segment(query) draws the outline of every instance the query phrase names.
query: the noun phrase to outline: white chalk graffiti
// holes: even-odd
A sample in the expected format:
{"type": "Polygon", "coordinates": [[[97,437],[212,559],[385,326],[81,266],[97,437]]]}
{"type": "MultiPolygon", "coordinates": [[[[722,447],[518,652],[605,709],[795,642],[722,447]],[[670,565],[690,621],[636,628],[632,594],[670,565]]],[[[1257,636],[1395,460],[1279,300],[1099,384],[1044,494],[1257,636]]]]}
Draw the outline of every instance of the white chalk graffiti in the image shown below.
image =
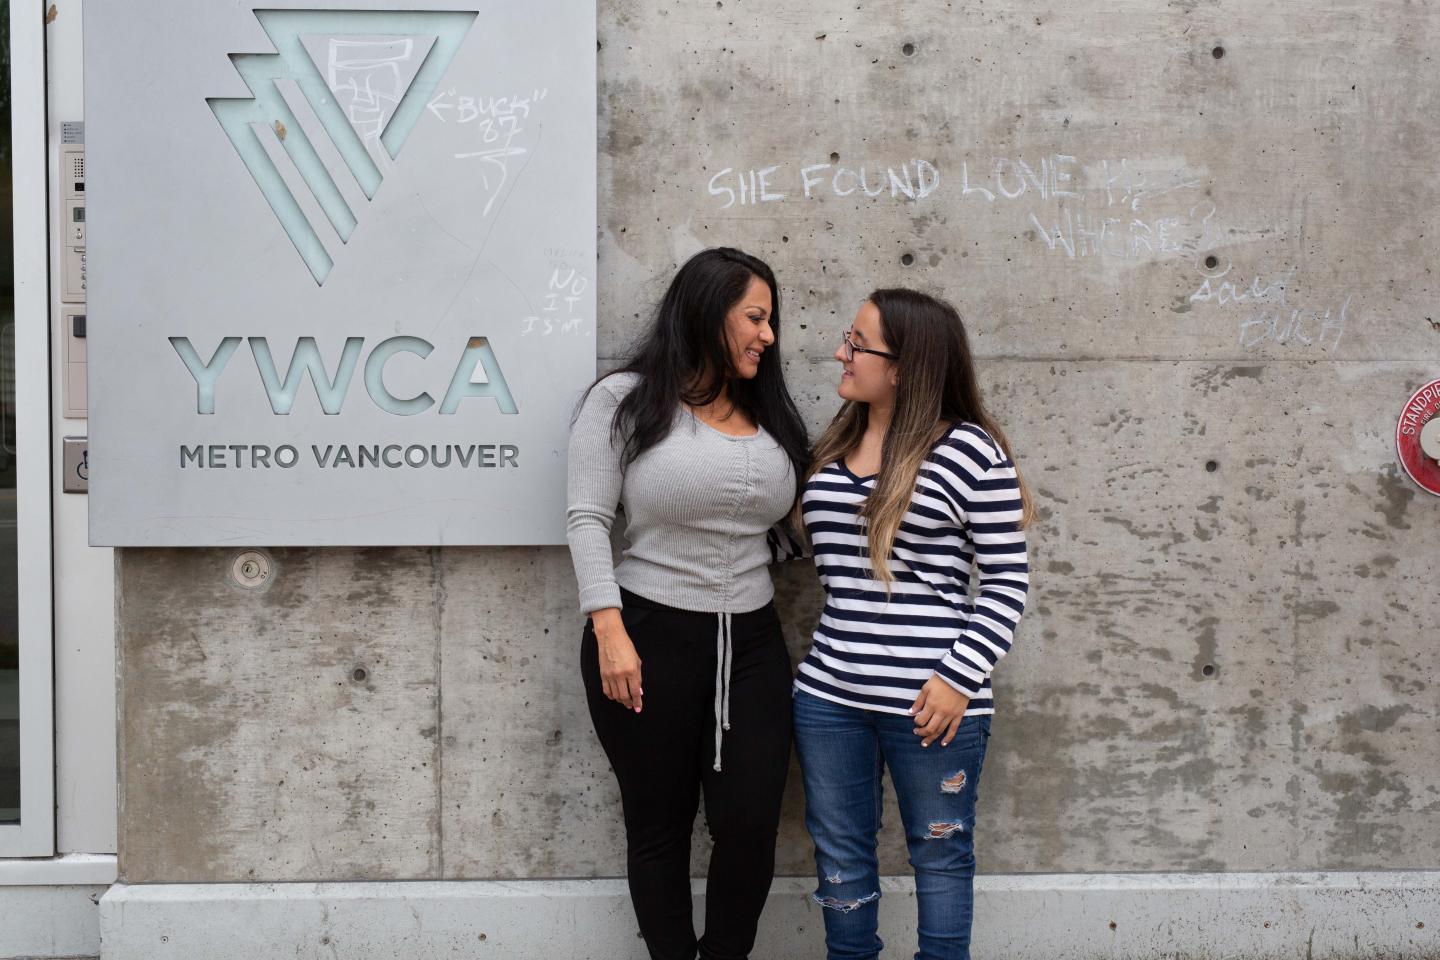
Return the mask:
{"type": "Polygon", "coordinates": [[[877,198],[888,193],[890,199],[922,200],[933,194],[940,185],[940,171],[932,162],[921,159],[910,159],[899,164],[883,167],[864,165],[852,169],[832,162],[811,164],[781,175],[781,165],[739,170],[728,166],[711,176],[707,185],[709,196],[726,198],[720,209],[726,209],[737,204],[743,206],[783,201],[798,194],[804,199],[813,199],[828,193],[840,198],[859,193],[868,198],[877,198]],[[781,183],[790,183],[786,193],[782,191],[781,183]]]}
{"type": "Polygon", "coordinates": [[[1214,214],[1214,204],[1203,200],[1181,216],[1162,216],[1151,218],[1105,216],[1106,211],[1076,209],[1062,202],[1043,224],[1033,209],[1028,212],[1029,223],[1051,251],[1059,250],[1071,259],[1093,256],[1104,256],[1132,260],[1171,256],[1188,256],[1203,248],[1209,231],[1209,220],[1214,214]]]}
{"type": "Polygon", "coordinates": [[[530,153],[538,139],[539,123],[534,124],[535,135],[533,139],[526,138],[533,107],[548,96],[548,88],[535,89],[527,94],[483,97],[460,95],[453,88],[440,92],[427,103],[427,109],[442,121],[465,125],[474,123],[480,149],[455,153],[455,159],[480,160],[482,181],[489,196],[480,216],[487,217],[509,177],[511,161],[530,153]]]}
{"type": "Polygon", "coordinates": [[[1052,197],[1078,198],[1082,196],[1074,179],[1079,164],[1074,156],[1055,154],[1040,158],[1038,172],[1022,158],[996,158],[989,177],[981,177],[972,185],[968,160],[961,161],[961,197],[972,195],[993,203],[997,197],[1008,200],[1018,199],[1030,191],[1037,192],[1042,200],[1052,197]],[[993,190],[982,184],[991,183],[993,190]]]}
{"type": "Polygon", "coordinates": [[[1177,191],[1199,186],[1203,181],[1192,178],[1152,186],[1144,169],[1131,164],[1128,158],[1102,159],[1097,163],[1085,164],[1072,155],[1049,154],[1033,164],[1022,157],[1000,157],[972,182],[969,160],[960,162],[961,196],[974,195],[989,202],[1020,199],[1028,194],[1037,195],[1041,201],[1053,199],[1081,199],[1087,190],[1095,196],[1103,190],[1106,207],[1125,206],[1133,213],[1139,213],[1144,203],[1177,191]]]}
{"type": "Polygon", "coordinates": [[[577,308],[590,284],[589,278],[576,269],[563,264],[553,268],[548,282],[543,305],[538,311],[542,316],[529,316],[524,318],[523,336],[534,334],[548,336],[555,333],[566,334],[585,333],[587,318],[577,312],[577,308]]]}
{"type": "Polygon", "coordinates": [[[414,54],[414,38],[376,39],[356,39],[332,37],[328,41],[327,84],[371,156],[382,169],[388,169],[393,165],[387,151],[381,148],[381,135],[405,91],[402,73],[414,54]]]}
{"type": "Polygon", "coordinates": [[[1326,307],[1322,314],[1318,309],[1304,308],[1289,308],[1283,304],[1263,306],[1239,323],[1239,344],[1246,348],[1252,348],[1267,340],[1282,344],[1292,342],[1308,346],[1313,344],[1325,349],[1337,348],[1343,334],[1352,297],[1348,295],[1336,309],[1326,307]]]}
{"type": "MultiPolygon", "coordinates": [[[[1092,158],[1053,152],[1037,156],[993,156],[988,159],[962,159],[946,169],[945,200],[951,209],[974,205],[1011,209],[1024,226],[1026,239],[1043,243],[1046,251],[1072,261],[1090,258],[1136,262],[1179,260],[1212,264],[1182,307],[1206,303],[1235,313],[1240,345],[1248,350],[1267,342],[1336,349],[1351,315],[1353,295],[1325,306],[1291,304],[1289,294],[1297,270],[1293,267],[1243,280],[1206,254],[1274,233],[1269,224],[1240,227],[1225,223],[1208,187],[1212,181],[1184,159],[1092,158]]],[[[727,166],[708,176],[707,193],[718,211],[784,202],[829,201],[845,198],[910,202],[941,199],[942,174],[936,162],[915,158],[896,165],[845,167],[832,153],[830,163],[777,163],[753,167],[727,166]]]]}
{"type": "Polygon", "coordinates": [[[1334,350],[1343,335],[1353,295],[1347,295],[1340,304],[1322,309],[1310,306],[1292,307],[1288,296],[1297,271],[1293,265],[1269,275],[1256,274],[1248,283],[1233,272],[1233,264],[1227,263],[1224,267],[1205,274],[1200,285],[1189,297],[1189,303],[1214,303],[1220,307],[1249,307],[1237,322],[1239,344],[1248,350],[1268,341],[1281,344],[1294,343],[1334,350]]]}
{"type": "Polygon", "coordinates": [[[987,176],[972,184],[968,161],[960,164],[961,197],[973,195],[988,203],[1004,203],[1026,198],[1026,220],[1032,229],[1031,238],[1040,237],[1051,252],[1060,252],[1069,259],[1099,256],[1129,260],[1143,260],[1192,255],[1211,241],[1212,221],[1218,210],[1210,200],[1173,196],[1201,185],[1197,178],[1180,176],[1159,184],[1151,183],[1151,176],[1125,158],[1085,163],[1071,155],[1049,154],[1033,164],[1020,157],[996,159],[987,176]],[[1167,197],[1172,206],[1156,202],[1167,197]]]}
{"type": "Polygon", "coordinates": [[[1273,274],[1267,278],[1258,274],[1252,278],[1248,285],[1238,278],[1224,279],[1231,275],[1233,265],[1228,263],[1225,267],[1217,272],[1204,275],[1201,285],[1188,299],[1192,303],[1213,301],[1220,305],[1274,302],[1284,304],[1287,289],[1294,277],[1296,269],[1293,265],[1278,274],[1273,274]]]}

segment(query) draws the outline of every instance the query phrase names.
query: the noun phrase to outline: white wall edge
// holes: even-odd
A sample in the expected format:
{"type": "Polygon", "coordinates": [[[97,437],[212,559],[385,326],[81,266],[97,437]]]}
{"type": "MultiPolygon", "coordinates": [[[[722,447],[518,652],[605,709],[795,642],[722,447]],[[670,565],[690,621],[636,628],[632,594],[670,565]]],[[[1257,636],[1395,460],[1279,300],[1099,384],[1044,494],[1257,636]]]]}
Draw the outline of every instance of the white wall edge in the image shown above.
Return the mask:
{"type": "MultiPolygon", "coordinates": [[[[513,960],[643,960],[625,881],[577,880],[145,885],[115,885],[100,905],[104,960],[248,960],[267,949],[299,958],[345,956],[351,960],[405,956],[413,960],[486,954],[513,960]]],[[[1440,956],[1440,871],[1352,873],[1135,874],[988,876],[977,879],[974,957],[1013,960],[1203,958],[1351,958],[1440,956]]],[[[811,899],[814,880],[782,877],[774,883],[754,957],[824,957],[822,910],[811,899]]],[[[881,932],[888,956],[906,955],[915,948],[914,886],[909,877],[886,877],[881,882],[881,932]]],[[[695,881],[697,927],[703,914],[703,881],[695,881]]]]}
{"type": "Polygon", "coordinates": [[[71,885],[108,886],[114,883],[117,877],[117,857],[112,854],[72,854],[53,858],[29,859],[0,859],[0,888],[12,886],[67,886],[71,885]]]}
{"type": "Polygon", "coordinates": [[[88,436],[88,420],[65,417],[64,388],[66,380],[64,310],[87,308],[84,303],[63,303],[63,258],[69,226],[62,213],[64,191],[61,170],[62,124],[84,119],[82,44],[85,0],[60,2],[56,18],[45,27],[47,84],[47,167],[52,225],[49,247],[51,342],[51,488],[53,592],[56,829],[55,852],[112,853],[117,851],[116,686],[114,607],[115,566],[111,550],[88,545],[88,495],[63,493],[64,466],[63,436],[88,436]]]}

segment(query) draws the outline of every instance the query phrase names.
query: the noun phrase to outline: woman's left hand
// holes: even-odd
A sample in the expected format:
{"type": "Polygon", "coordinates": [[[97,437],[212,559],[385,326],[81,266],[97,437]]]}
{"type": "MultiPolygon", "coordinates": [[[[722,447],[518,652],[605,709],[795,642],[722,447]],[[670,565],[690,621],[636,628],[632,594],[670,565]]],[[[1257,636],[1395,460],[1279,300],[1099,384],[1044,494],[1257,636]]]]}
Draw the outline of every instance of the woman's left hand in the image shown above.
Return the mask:
{"type": "Polygon", "coordinates": [[[943,746],[948,746],[958,730],[969,704],[969,698],[952,687],[937,675],[933,675],[924,685],[909,711],[915,719],[916,726],[913,732],[923,738],[922,746],[926,747],[944,732],[943,746]]]}

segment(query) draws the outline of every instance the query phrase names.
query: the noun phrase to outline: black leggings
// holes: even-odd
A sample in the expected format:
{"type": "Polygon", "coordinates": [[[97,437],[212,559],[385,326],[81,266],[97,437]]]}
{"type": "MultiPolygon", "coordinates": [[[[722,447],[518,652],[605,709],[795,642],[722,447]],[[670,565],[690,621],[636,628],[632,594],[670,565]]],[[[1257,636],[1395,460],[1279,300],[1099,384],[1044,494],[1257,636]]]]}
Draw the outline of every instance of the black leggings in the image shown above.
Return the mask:
{"type": "Polygon", "coordinates": [[[581,643],[581,665],[592,721],[620,786],[627,837],[628,881],[640,930],[653,960],[693,960],[697,953],[706,960],[741,960],[749,955],[773,876],[776,839],[791,742],[791,667],[773,604],[731,618],[730,729],[724,733],[720,773],[713,770],[717,615],[678,610],[624,591],[622,620],[642,662],[643,708],[640,715],[603,696],[594,630],[587,620],[581,643]],[[690,840],[702,788],[709,832],[714,842],[707,880],[705,933],[698,942],[693,929],[689,876],[690,840]]]}

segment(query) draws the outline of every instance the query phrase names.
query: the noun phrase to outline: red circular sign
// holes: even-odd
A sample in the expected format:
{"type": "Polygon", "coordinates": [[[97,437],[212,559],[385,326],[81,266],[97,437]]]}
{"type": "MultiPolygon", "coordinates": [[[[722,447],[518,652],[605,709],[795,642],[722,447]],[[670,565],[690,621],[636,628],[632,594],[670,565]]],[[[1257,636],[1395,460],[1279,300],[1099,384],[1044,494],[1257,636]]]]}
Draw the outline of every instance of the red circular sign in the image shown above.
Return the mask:
{"type": "MultiPolygon", "coordinates": [[[[1440,462],[1421,448],[1421,433],[1429,422],[1440,413],[1440,378],[1423,386],[1412,396],[1403,409],[1397,426],[1396,443],[1400,460],[1406,471],[1419,486],[1432,494],[1440,495],[1440,462]]],[[[1437,428],[1433,426],[1429,429],[1433,431],[1437,428]]]]}

